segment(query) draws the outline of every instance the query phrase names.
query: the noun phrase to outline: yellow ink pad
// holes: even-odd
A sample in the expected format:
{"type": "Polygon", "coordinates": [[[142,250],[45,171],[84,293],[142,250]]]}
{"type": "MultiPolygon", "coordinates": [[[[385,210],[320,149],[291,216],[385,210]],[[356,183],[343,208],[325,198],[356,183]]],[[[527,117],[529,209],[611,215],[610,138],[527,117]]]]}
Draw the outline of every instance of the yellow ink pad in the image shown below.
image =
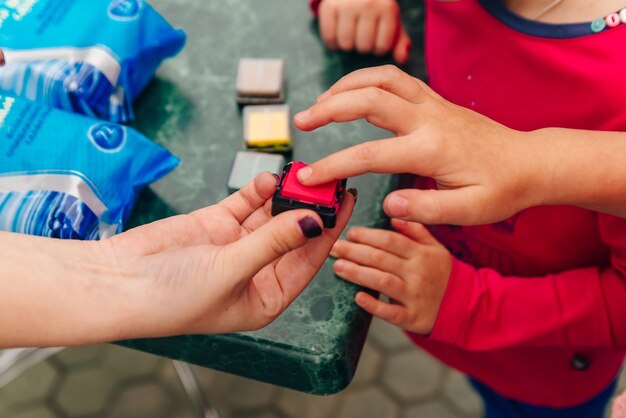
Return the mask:
{"type": "Polygon", "coordinates": [[[244,137],[246,147],[250,149],[259,149],[267,151],[284,152],[291,150],[292,144],[290,129],[290,115],[289,106],[285,105],[270,105],[266,106],[246,106],[243,111],[244,123],[244,137]]]}

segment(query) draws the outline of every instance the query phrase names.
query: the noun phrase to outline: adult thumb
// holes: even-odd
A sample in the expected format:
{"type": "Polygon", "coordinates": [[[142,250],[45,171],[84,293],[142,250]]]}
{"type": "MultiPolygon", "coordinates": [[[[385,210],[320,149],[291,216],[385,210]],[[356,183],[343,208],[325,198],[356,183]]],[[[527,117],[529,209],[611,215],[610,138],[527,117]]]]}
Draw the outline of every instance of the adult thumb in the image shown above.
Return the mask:
{"type": "Polygon", "coordinates": [[[323,223],[319,216],[312,211],[304,210],[294,210],[278,215],[261,227],[235,242],[225,247],[225,261],[233,265],[228,268],[238,269],[242,277],[251,278],[265,267],[284,255],[307,244],[312,239],[323,234],[323,223]]]}
{"type": "Polygon", "coordinates": [[[393,51],[393,56],[395,61],[399,64],[405,64],[408,60],[412,44],[411,39],[403,27],[401,26],[397,41],[393,51]]]}
{"type": "Polygon", "coordinates": [[[485,205],[479,190],[473,186],[464,188],[445,190],[399,190],[388,195],[383,204],[384,211],[389,217],[427,224],[439,224],[472,225],[494,222],[493,218],[488,220],[489,212],[485,205]]]}

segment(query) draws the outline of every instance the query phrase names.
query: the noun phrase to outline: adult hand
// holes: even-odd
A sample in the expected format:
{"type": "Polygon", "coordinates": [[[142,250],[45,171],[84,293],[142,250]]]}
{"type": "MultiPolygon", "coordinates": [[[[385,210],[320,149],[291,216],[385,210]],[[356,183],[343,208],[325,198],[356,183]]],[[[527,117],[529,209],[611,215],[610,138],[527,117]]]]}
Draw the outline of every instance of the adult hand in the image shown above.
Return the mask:
{"type": "Polygon", "coordinates": [[[329,48],[347,51],[355,50],[361,53],[374,53],[378,55],[382,55],[392,52],[395,61],[402,64],[407,62],[411,46],[411,41],[400,20],[400,10],[396,0],[323,0],[319,7],[319,18],[320,32],[323,40],[329,48]]]}
{"type": "Polygon", "coordinates": [[[307,110],[295,115],[296,126],[306,132],[334,122],[346,122],[364,118],[373,124],[396,134],[397,138],[366,142],[336,153],[299,172],[299,179],[303,185],[314,185],[371,172],[380,173],[411,173],[434,178],[440,190],[402,190],[391,193],[384,201],[384,209],[389,217],[429,224],[448,223],[461,225],[484,224],[502,220],[543,199],[538,190],[529,193],[532,184],[537,184],[533,176],[540,178],[549,170],[541,166],[538,148],[523,140],[527,134],[509,129],[472,111],[450,103],[435,93],[424,83],[391,66],[357,70],[344,77],[318,98],[318,102],[307,110]]]}
{"type": "Polygon", "coordinates": [[[139,277],[146,292],[146,304],[152,307],[150,315],[142,321],[152,323],[152,328],[144,330],[144,334],[163,335],[185,333],[218,333],[257,329],[271,322],[300,294],[319,270],[349,219],[355,203],[354,196],[348,192],[338,217],[337,226],[333,229],[322,229],[322,221],[316,213],[306,210],[294,210],[271,218],[269,199],[275,190],[276,179],[272,174],[266,173],[257,177],[255,181],[218,204],[191,213],[163,220],[131,230],[110,240],[111,248],[120,271],[131,272],[133,277],[139,277]]]}

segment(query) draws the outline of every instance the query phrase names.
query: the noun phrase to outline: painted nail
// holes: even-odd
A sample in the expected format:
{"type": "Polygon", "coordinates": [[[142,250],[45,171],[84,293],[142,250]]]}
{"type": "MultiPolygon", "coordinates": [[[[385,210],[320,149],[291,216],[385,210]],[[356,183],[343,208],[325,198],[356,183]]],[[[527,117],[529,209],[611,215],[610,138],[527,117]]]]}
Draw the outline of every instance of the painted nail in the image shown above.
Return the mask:
{"type": "Polygon", "coordinates": [[[392,195],[389,199],[387,205],[389,211],[388,215],[395,217],[402,218],[408,216],[408,199],[401,195],[392,195]]]}
{"type": "Polygon", "coordinates": [[[305,110],[305,111],[300,112],[295,115],[294,118],[297,122],[302,123],[306,123],[310,116],[310,112],[309,110],[305,110]]]}
{"type": "Polygon", "coordinates": [[[320,236],[323,232],[321,227],[315,219],[309,216],[306,216],[298,221],[298,223],[302,232],[305,237],[311,239],[320,236]]]}
{"type": "Polygon", "coordinates": [[[346,191],[349,193],[353,195],[355,200],[355,204],[358,200],[358,196],[359,194],[357,189],[355,188],[350,188],[346,191]]]}
{"type": "Polygon", "coordinates": [[[298,171],[297,175],[298,179],[301,183],[305,181],[311,177],[313,173],[313,169],[309,166],[298,171]]]}
{"type": "Polygon", "coordinates": [[[329,98],[332,94],[330,90],[327,90],[319,96],[318,95],[317,102],[319,103],[324,101],[329,98]]]}

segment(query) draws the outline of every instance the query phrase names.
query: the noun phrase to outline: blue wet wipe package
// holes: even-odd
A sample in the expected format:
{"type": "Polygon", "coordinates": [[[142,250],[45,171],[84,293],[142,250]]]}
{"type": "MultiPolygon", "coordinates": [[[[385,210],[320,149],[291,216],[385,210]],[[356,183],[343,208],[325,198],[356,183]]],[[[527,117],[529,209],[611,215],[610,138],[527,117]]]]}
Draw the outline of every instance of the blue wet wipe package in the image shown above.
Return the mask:
{"type": "Polygon", "coordinates": [[[167,174],[178,165],[179,160],[168,151],[152,142],[131,128],[51,108],[36,102],[0,95],[0,230],[49,237],[68,239],[103,239],[122,231],[124,224],[141,189],[167,174]]]}
{"type": "Polygon", "coordinates": [[[177,54],[184,46],[186,39],[184,32],[175,29],[144,0],[0,0],[0,43],[5,53],[7,65],[0,70],[0,92],[42,102],[50,106],[115,122],[127,122],[133,118],[132,103],[151,80],[162,61],[177,54]]]}

